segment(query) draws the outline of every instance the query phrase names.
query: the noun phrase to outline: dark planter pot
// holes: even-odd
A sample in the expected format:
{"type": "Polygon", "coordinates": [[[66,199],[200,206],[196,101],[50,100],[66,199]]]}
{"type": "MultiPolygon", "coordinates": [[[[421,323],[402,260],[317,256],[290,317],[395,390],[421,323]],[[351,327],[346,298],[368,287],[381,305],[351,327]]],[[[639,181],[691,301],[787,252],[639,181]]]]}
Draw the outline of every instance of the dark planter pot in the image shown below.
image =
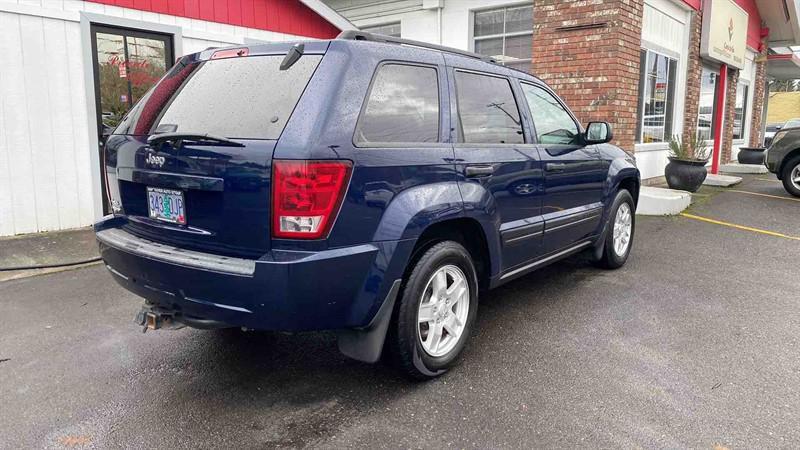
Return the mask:
{"type": "Polygon", "coordinates": [[[668,157],[670,161],[665,168],[665,176],[668,184],[671,189],[682,190],[690,192],[696,192],[700,187],[707,176],[706,161],[686,160],[676,159],[672,157],[668,157]]]}
{"type": "Polygon", "coordinates": [[[740,164],[755,164],[760,165],[764,163],[765,153],[764,155],[765,147],[740,147],[740,150],[738,154],[737,159],[740,164]]]}

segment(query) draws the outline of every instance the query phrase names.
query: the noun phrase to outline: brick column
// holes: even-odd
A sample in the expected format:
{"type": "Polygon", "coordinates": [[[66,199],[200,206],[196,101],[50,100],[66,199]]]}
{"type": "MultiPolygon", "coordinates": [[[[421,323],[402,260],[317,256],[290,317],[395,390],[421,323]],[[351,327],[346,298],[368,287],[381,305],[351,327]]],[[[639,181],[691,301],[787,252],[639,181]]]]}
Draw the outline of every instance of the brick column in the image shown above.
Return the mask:
{"type": "Polygon", "coordinates": [[[724,115],[724,126],[722,133],[721,153],[720,164],[725,164],[731,162],[732,158],[733,132],[735,109],[737,87],[739,75],[739,70],[729,66],[726,87],[726,97],[724,115]]]}
{"type": "Polygon", "coordinates": [[[613,127],[616,145],[633,152],[636,131],[643,0],[600,0],[576,2],[569,0],[536,0],[534,4],[533,71],[552,87],[567,103],[584,125],[591,120],[608,121],[613,127]]]}
{"type": "Polygon", "coordinates": [[[699,100],[702,72],[702,67],[700,55],[700,47],[702,27],[702,16],[700,12],[693,11],[691,21],[687,74],[686,93],[684,103],[684,123],[682,137],[683,142],[688,142],[697,132],[697,128],[699,109],[699,100]]]}
{"type": "Polygon", "coordinates": [[[766,76],[767,54],[767,44],[762,44],[764,50],[756,57],[755,72],[752,84],[754,90],[753,97],[753,106],[750,113],[750,131],[749,146],[759,146],[763,145],[763,113],[765,96],[765,92],[767,80],[766,76]]]}

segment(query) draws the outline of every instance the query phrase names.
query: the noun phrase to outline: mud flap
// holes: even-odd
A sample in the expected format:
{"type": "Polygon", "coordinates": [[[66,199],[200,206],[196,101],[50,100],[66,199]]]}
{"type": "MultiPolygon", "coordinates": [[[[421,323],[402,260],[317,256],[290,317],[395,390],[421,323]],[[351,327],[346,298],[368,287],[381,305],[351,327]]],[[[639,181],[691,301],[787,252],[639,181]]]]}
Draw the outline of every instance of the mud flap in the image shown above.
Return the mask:
{"type": "Polygon", "coordinates": [[[382,305],[369,325],[363,328],[343,330],[337,333],[337,341],[340,352],[349,357],[356,360],[369,363],[376,363],[380,358],[400,286],[402,281],[398,278],[393,283],[382,305]]]}

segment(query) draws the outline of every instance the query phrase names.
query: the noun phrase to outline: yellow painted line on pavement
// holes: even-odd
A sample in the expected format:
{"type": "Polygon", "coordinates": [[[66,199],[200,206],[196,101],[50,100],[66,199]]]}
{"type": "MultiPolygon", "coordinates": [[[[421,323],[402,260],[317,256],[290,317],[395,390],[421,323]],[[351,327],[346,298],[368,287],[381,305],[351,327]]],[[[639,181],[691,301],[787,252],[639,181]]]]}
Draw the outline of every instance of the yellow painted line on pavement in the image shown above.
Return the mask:
{"type": "Polygon", "coordinates": [[[756,196],[760,196],[797,202],[800,202],[800,198],[796,198],[786,197],[768,194],[759,193],[747,191],[733,189],[729,189],[724,192],[732,192],[752,195],[756,196]]]}
{"type": "Polygon", "coordinates": [[[776,232],[740,225],[722,221],[686,213],[681,213],[680,215],[687,218],[714,224],[757,233],[771,236],[784,238],[786,239],[800,241],[800,237],[791,236],[776,232]]]}

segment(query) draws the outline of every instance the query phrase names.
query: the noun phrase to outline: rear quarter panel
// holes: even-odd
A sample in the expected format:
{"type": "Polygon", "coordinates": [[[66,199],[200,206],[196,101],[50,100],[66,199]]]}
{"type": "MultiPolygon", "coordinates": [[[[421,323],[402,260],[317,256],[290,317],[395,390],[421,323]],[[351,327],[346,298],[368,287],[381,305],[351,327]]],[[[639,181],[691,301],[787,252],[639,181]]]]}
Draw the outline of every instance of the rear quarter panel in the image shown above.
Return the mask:
{"type": "MultiPolygon", "coordinates": [[[[449,130],[450,124],[449,95],[443,56],[439,52],[396,45],[367,42],[333,41],[288,124],[276,148],[274,157],[280,159],[344,159],[354,162],[352,178],[340,211],[326,245],[332,247],[415,238],[430,223],[450,217],[459,217],[462,211],[461,200],[455,178],[452,147],[449,130]],[[356,124],[375,72],[381,63],[389,62],[421,64],[437,69],[440,104],[440,142],[435,144],[416,144],[392,146],[356,146],[353,141],[356,124]]],[[[304,246],[310,244],[286,241],[272,244],[280,247],[304,246]]]]}

